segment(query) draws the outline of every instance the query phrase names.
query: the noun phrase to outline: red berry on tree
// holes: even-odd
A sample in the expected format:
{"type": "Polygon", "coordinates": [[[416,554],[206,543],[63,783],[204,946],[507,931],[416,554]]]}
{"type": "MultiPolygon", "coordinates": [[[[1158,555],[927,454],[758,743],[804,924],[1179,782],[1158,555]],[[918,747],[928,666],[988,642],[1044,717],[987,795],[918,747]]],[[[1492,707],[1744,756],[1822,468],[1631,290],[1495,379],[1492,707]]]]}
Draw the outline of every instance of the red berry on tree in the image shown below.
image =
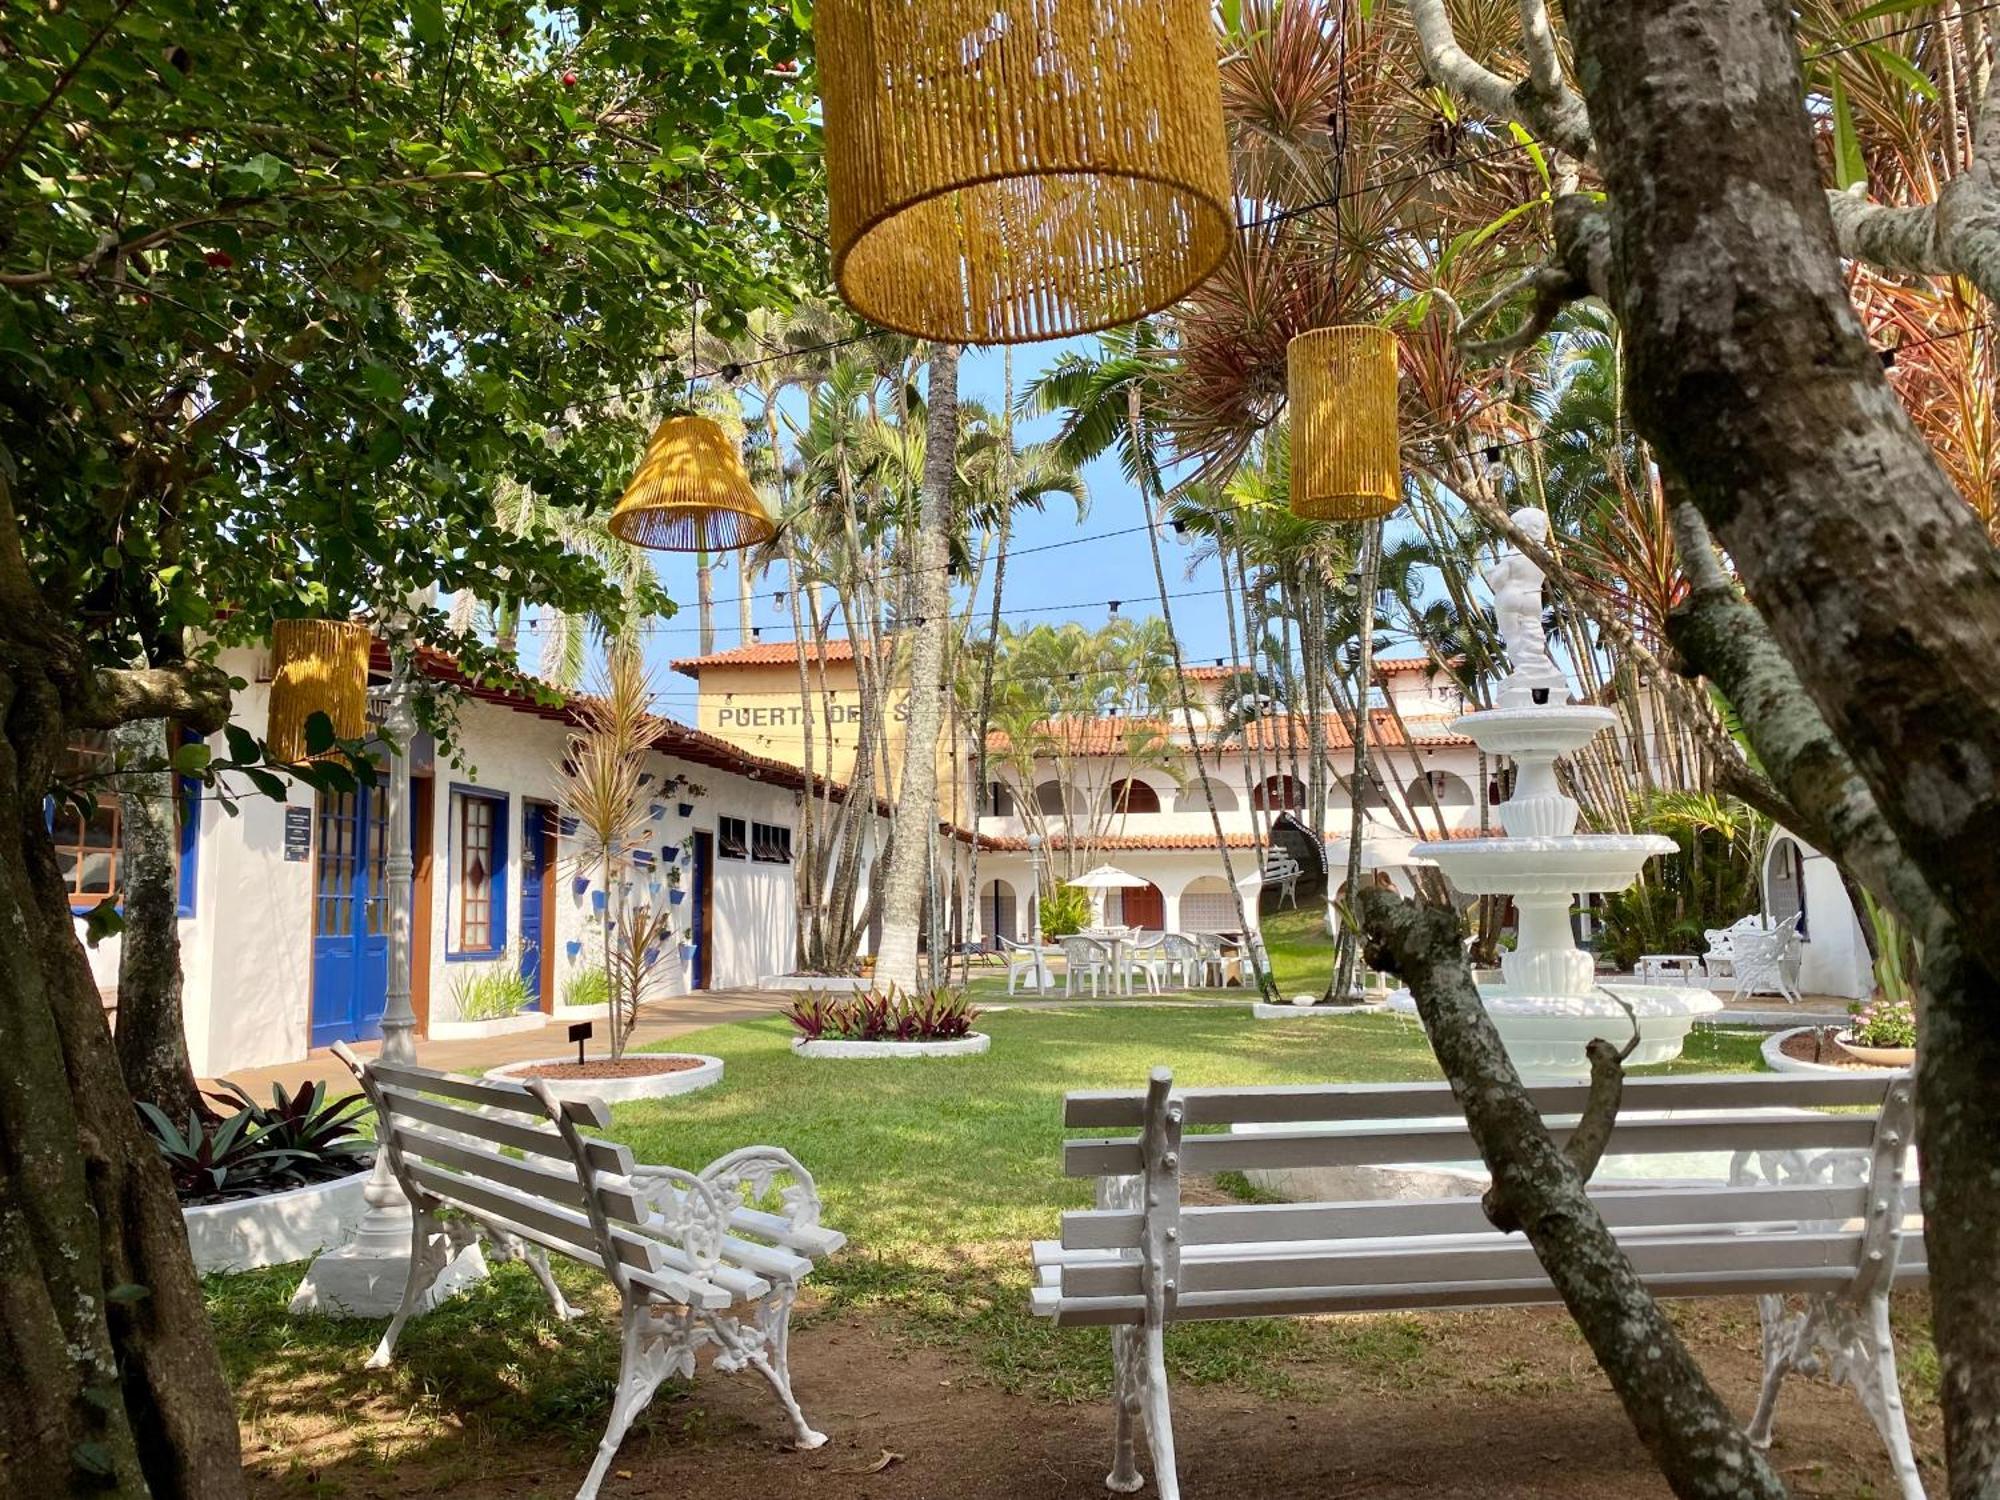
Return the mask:
{"type": "Polygon", "coordinates": [[[210,250],[204,254],[204,261],[208,266],[218,269],[227,269],[233,267],[234,263],[233,256],[226,251],[218,250],[210,250]]]}
{"type": "Polygon", "coordinates": [[[561,81],[565,88],[572,88],[576,87],[578,81],[577,76],[573,71],[566,71],[562,74],[561,81]]]}

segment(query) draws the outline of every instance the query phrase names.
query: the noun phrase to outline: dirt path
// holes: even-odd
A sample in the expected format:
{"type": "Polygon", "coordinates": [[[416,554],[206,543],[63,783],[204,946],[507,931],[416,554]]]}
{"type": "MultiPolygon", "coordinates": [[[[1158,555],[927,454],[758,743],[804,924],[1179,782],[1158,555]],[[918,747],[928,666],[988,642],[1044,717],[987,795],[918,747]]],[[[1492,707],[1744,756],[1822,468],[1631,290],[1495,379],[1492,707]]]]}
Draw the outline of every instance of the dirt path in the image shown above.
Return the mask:
{"type": "MultiPolygon", "coordinates": [[[[1554,1500],[1668,1495],[1576,1333],[1558,1311],[1450,1314],[1436,1323],[1441,1341],[1417,1370],[1386,1366],[1341,1388],[1268,1401],[1236,1391],[1183,1387],[1174,1394],[1181,1474],[1188,1500],[1252,1497],[1297,1500],[1411,1496],[1554,1500]]],[[[808,1414],[833,1440],[813,1454],[784,1450],[774,1406],[756,1379],[703,1374],[692,1389],[666,1389],[621,1451],[605,1500],[713,1495],[758,1500],[1003,1500],[1081,1500],[1101,1496],[1111,1448],[1108,1404],[1057,1405],[996,1389],[941,1352],[886,1335],[870,1322],[813,1323],[794,1342],[795,1383],[808,1414]]],[[[287,1452],[250,1451],[253,1495],[338,1500],[405,1496],[568,1498],[582,1477],[605,1418],[601,1407],[564,1414],[574,1437],[536,1445],[482,1436],[478,1411],[379,1413],[373,1440],[329,1432],[324,1446],[296,1427],[287,1452]]],[[[1895,1493],[1874,1428],[1849,1393],[1795,1376],[1781,1405],[1773,1459],[1796,1497],[1860,1497],[1895,1493]]],[[[1742,1412],[1754,1401],[1758,1371],[1755,1314],[1746,1301],[1681,1308],[1684,1331],[1724,1396],[1742,1412]]],[[[1911,1411],[1918,1452],[1935,1491],[1940,1440],[1934,1407],[1917,1399],[1911,1411]]]]}

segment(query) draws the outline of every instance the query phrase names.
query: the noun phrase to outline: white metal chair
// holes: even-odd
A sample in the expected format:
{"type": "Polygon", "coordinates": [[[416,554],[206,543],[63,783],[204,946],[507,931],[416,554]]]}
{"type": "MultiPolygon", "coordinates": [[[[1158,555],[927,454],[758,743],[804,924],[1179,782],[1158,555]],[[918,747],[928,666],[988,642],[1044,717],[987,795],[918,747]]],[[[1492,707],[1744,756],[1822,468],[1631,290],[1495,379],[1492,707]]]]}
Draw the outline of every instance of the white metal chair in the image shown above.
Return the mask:
{"type": "Polygon", "coordinates": [[[1100,981],[1115,989],[1115,978],[1109,946],[1097,939],[1079,934],[1063,938],[1059,943],[1065,960],[1064,996],[1075,994],[1079,978],[1087,979],[1092,997],[1098,996],[1100,981]]]}
{"type": "Polygon", "coordinates": [[[1297,884],[1304,868],[1286,851],[1274,849],[1267,855],[1262,871],[1263,883],[1277,886],[1277,898],[1279,905],[1297,906],[1297,884]]]}
{"type": "Polygon", "coordinates": [[[1007,989],[1010,996],[1016,992],[1017,981],[1024,975],[1031,978],[1037,993],[1048,993],[1052,980],[1042,950],[1032,943],[1024,943],[1003,937],[996,939],[1007,964],[1007,989]]]}
{"type": "Polygon", "coordinates": [[[1735,985],[1732,1000],[1759,994],[1776,993],[1795,1005],[1800,999],[1795,983],[1801,958],[1800,942],[1795,926],[1789,924],[1777,931],[1739,933],[1733,938],[1732,951],[1735,985]]]}

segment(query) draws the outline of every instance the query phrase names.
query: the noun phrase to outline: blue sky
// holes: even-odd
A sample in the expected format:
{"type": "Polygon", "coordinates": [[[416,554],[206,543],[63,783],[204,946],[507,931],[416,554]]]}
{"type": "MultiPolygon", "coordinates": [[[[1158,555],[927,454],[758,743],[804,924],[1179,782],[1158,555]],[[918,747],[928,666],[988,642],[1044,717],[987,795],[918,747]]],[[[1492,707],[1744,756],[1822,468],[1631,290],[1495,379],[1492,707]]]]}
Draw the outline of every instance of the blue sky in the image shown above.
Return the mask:
{"type": "MultiPolygon", "coordinates": [[[[1108,600],[1118,599],[1120,616],[1144,617],[1158,614],[1157,590],[1144,534],[1141,498],[1121,475],[1115,457],[1107,456],[1085,469],[1090,510],[1080,523],[1067,500],[1017,517],[1013,545],[1018,555],[1007,571],[1002,608],[1011,627],[1073,619],[1093,628],[1109,618],[1108,600]]],[[[694,680],[669,670],[671,660],[697,654],[696,569],[691,556],[659,553],[656,569],[681,612],[653,630],[648,650],[662,709],[675,718],[692,719],[695,705],[694,680]]],[[[1176,627],[1190,663],[1207,663],[1228,655],[1228,633],[1217,566],[1209,561],[1187,577],[1190,549],[1168,529],[1162,535],[1176,627]]],[[[1004,358],[1000,349],[969,350],[961,365],[960,394],[997,410],[1002,405],[1004,358]]],[[[790,612],[772,597],[787,584],[780,569],[753,588],[753,618],[767,643],[791,638],[790,612]]],[[[738,645],[735,567],[725,559],[715,569],[717,648],[738,645]]],[[[1017,386],[1039,374],[1067,347],[1088,347],[1087,339],[1016,347],[1013,369],[1017,386]]],[[[1052,417],[1017,424],[1017,438],[1024,442],[1052,436],[1058,424],[1052,417]]],[[[982,590],[980,619],[990,605],[982,590]]]]}

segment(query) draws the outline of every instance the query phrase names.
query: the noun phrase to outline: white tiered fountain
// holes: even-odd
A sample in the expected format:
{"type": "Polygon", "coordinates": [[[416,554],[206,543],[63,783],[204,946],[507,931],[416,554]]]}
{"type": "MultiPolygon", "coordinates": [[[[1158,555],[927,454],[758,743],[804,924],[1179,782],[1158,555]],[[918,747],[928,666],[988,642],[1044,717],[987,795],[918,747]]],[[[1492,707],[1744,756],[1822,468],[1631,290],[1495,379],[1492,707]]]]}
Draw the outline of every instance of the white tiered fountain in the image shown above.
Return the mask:
{"type": "MultiPolygon", "coordinates": [[[[1570,685],[1549,654],[1541,617],[1543,573],[1529,558],[1510,547],[1486,574],[1512,671],[1501,685],[1496,708],[1463,715],[1451,727],[1472,737],[1486,754],[1511,756],[1518,770],[1513,796],[1497,810],[1506,836],[1416,844],[1414,853],[1435,862],[1462,893],[1512,895],[1518,912],[1516,948],[1502,955],[1503,984],[1479,986],[1480,995],[1518,1072],[1530,1083],[1588,1078],[1587,1043],[1598,1036],[1624,1045],[1636,1020],[1641,1038],[1629,1064],[1661,1063],[1679,1056],[1695,1018],[1721,1009],[1721,1000],[1704,989],[1595,980],[1593,958],[1573,945],[1569,913],[1578,894],[1618,892],[1635,882],[1646,859],[1674,851],[1673,841],[1657,835],[1577,834],[1578,804],[1559,790],[1554,764],[1617,722],[1611,710],[1567,703],[1570,685]]],[[[1526,507],[1513,513],[1514,523],[1541,541],[1548,527],[1544,512],[1526,507]]],[[[1393,1010],[1415,1013],[1414,998],[1400,990],[1388,1000],[1393,1010]]]]}

